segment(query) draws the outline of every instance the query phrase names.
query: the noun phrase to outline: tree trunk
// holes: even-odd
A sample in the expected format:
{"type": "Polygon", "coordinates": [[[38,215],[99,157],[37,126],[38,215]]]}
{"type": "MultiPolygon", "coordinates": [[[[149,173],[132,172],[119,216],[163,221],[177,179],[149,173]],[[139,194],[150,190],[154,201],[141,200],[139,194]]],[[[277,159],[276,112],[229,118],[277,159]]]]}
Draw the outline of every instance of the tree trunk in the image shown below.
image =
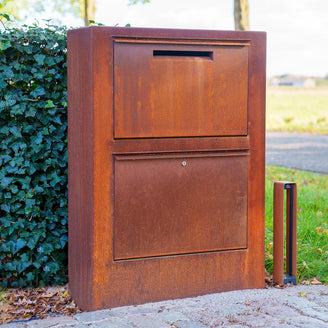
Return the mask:
{"type": "Polygon", "coordinates": [[[95,19],[96,4],[96,0],[84,0],[85,6],[85,17],[84,15],[85,26],[89,26],[90,24],[90,20],[94,21],[95,19]]]}
{"type": "Polygon", "coordinates": [[[235,30],[248,30],[250,29],[249,24],[249,9],[248,0],[234,0],[234,16],[235,26],[235,30]]]}

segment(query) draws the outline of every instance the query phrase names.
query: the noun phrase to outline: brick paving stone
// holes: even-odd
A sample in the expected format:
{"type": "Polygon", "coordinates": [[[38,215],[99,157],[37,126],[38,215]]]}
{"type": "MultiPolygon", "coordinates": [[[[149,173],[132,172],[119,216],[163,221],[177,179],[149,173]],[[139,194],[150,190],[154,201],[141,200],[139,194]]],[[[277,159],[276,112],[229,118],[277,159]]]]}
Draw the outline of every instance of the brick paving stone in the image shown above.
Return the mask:
{"type": "Polygon", "coordinates": [[[87,312],[79,313],[75,315],[76,320],[83,323],[91,323],[107,319],[110,317],[114,316],[111,310],[98,310],[100,311],[87,312]]]}
{"type": "Polygon", "coordinates": [[[26,327],[31,328],[55,328],[64,327],[68,325],[76,323],[75,319],[71,317],[63,316],[57,316],[55,317],[49,317],[42,320],[35,320],[27,321],[26,323],[26,327]]]}
{"type": "Polygon", "coordinates": [[[126,319],[122,318],[110,318],[110,319],[97,322],[90,323],[89,322],[88,327],[93,328],[132,328],[132,326],[128,323],[126,319]]]}
{"type": "Polygon", "coordinates": [[[319,307],[316,303],[309,300],[305,297],[293,296],[284,300],[288,306],[295,308],[298,311],[304,315],[307,316],[321,320],[327,322],[327,327],[328,325],[328,313],[327,308],[323,307],[319,307]]]}
{"type": "Polygon", "coordinates": [[[160,311],[162,312],[157,313],[157,316],[167,323],[172,324],[173,324],[178,321],[182,321],[189,320],[189,318],[184,315],[184,314],[180,312],[167,310],[160,311]]]}
{"type": "Polygon", "coordinates": [[[10,323],[1,325],[1,328],[25,328],[27,327],[25,323],[21,322],[12,322],[10,323]]]}
{"type": "Polygon", "coordinates": [[[207,326],[199,322],[193,321],[180,321],[174,325],[177,328],[207,328],[210,326],[207,326]]]}
{"type": "Polygon", "coordinates": [[[198,308],[197,310],[191,311],[187,314],[190,319],[197,322],[200,322],[206,325],[211,326],[221,326],[229,322],[228,318],[222,315],[214,309],[210,310],[205,308],[204,309],[198,308]]]}
{"type": "Polygon", "coordinates": [[[130,325],[130,327],[139,328],[168,328],[171,326],[165,322],[160,318],[156,316],[143,314],[138,314],[140,315],[134,314],[136,315],[131,315],[127,317],[128,322],[130,325]]]}
{"type": "Polygon", "coordinates": [[[145,314],[152,313],[158,313],[159,310],[160,312],[160,307],[158,303],[149,303],[147,304],[137,305],[131,306],[127,306],[115,308],[113,308],[110,310],[113,316],[122,317],[127,315],[134,314],[147,313],[145,314]]]}

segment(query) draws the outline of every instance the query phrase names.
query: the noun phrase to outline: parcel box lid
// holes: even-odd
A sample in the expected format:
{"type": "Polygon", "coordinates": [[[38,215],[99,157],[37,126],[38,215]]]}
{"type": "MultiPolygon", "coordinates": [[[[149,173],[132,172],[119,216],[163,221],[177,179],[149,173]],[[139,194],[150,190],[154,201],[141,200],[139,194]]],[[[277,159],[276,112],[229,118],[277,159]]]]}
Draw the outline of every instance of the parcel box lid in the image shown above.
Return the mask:
{"type": "Polygon", "coordinates": [[[198,42],[150,40],[122,39],[114,40],[114,138],[150,138],[173,137],[214,136],[240,136],[247,135],[248,72],[248,44],[244,42],[213,42],[209,44],[198,42]]]}

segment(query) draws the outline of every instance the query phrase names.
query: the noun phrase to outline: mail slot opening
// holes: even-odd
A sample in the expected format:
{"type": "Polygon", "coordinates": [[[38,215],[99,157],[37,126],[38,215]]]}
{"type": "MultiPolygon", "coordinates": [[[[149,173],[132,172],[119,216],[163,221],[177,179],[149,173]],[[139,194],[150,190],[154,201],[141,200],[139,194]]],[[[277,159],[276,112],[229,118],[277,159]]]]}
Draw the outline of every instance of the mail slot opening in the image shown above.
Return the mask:
{"type": "Polygon", "coordinates": [[[213,58],[213,52],[211,51],[200,51],[182,50],[153,50],[153,55],[154,57],[158,56],[183,57],[200,57],[210,59],[212,60],[213,58]]]}

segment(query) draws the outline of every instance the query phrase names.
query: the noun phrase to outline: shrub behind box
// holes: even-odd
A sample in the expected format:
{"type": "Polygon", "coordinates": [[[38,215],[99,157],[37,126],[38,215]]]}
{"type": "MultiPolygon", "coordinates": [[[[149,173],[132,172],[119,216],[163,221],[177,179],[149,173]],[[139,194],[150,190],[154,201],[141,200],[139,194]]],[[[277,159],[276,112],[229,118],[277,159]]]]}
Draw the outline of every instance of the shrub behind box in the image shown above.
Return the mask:
{"type": "Polygon", "coordinates": [[[0,36],[0,205],[0,285],[5,286],[22,286],[64,283],[67,279],[67,137],[66,28],[49,25],[45,28],[36,26],[6,29],[0,36]]]}

